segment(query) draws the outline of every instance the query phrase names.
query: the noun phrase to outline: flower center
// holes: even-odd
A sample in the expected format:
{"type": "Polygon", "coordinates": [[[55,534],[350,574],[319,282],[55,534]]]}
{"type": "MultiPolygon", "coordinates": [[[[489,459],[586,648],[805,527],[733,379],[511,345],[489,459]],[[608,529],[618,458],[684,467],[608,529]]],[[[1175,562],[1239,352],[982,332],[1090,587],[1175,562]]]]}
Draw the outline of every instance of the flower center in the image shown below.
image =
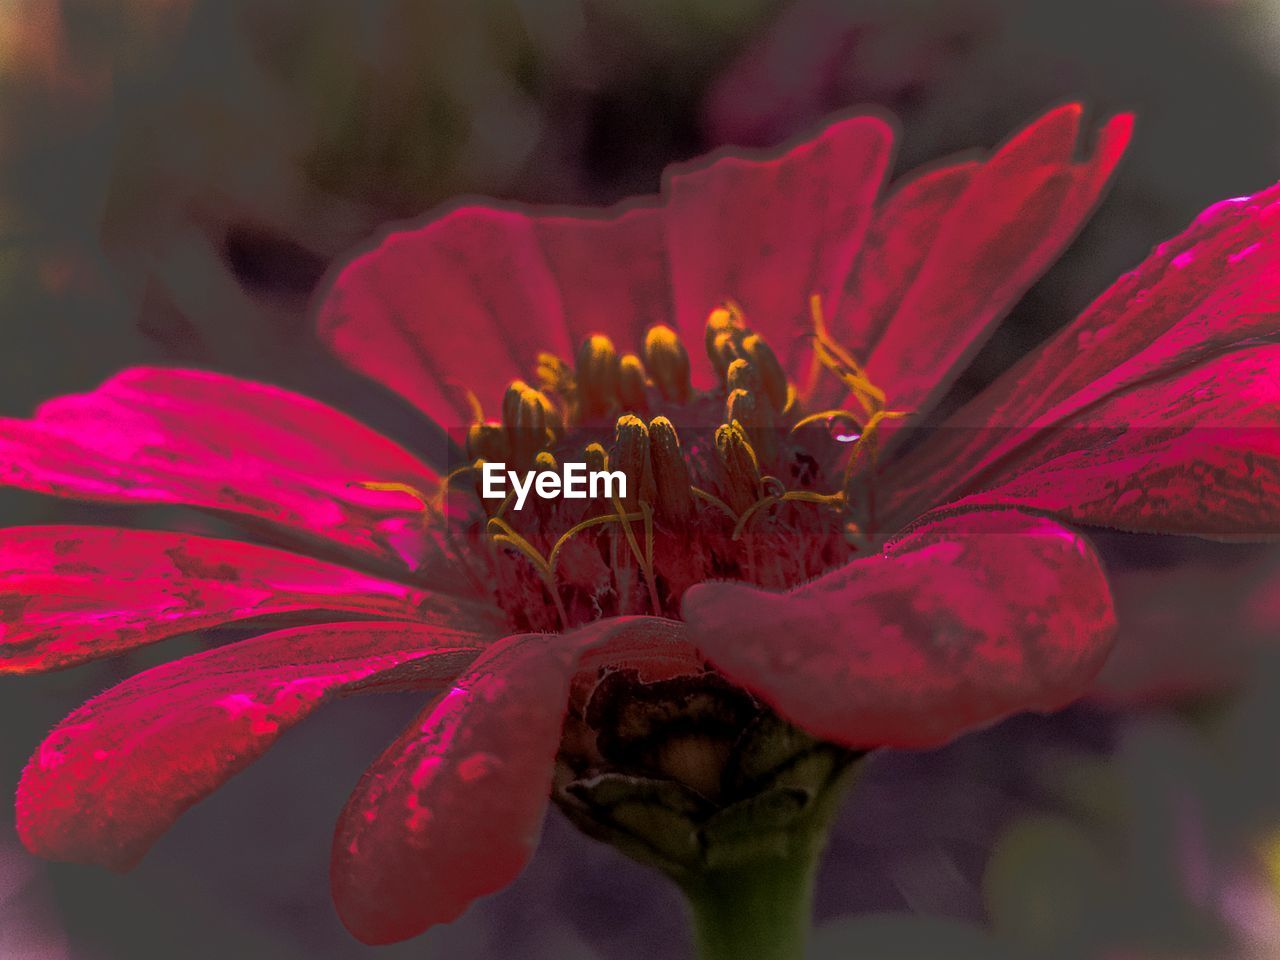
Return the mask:
{"type": "Polygon", "coordinates": [[[447,534],[479,580],[492,585],[515,630],[559,630],[608,616],[631,614],[677,615],[682,594],[690,585],[709,578],[743,580],[778,589],[819,575],[865,547],[872,518],[870,493],[879,425],[897,416],[855,359],[828,335],[817,297],[811,301],[815,368],[836,376],[858,408],[808,411],[768,344],[749,328],[740,308],[730,302],[710,312],[704,346],[719,378],[715,388],[700,392],[691,386],[689,353],[677,333],[661,324],[647,331],[640,353],[619,354],[609,337],[594,334],[582,344],[573,364],[551,354],[541,354],[533,382],[511,382],[503,400],[500,420],[487,420],[477,402],[466,442],[468,463],[448,476],[442,498],[449,497],[447,534]],[[485,463],[501,463],[517,471],[560,471],[564,462],[584,463],[588,471],[617,471],[626,476],[625,492],[606,501],[537,500],[516,511],[510,495],[504,502],[480,497],[485,463]]]}

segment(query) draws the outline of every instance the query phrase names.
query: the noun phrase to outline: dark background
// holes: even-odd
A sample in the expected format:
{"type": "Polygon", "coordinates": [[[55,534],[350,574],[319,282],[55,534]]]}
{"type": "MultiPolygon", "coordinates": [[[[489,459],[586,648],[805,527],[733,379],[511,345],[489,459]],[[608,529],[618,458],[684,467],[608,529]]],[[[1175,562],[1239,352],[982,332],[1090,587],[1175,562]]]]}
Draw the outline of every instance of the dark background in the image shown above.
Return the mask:
{"type": "MultiPolygon", "coordinates": [[[[1257,191],[1280,177],[1280,81],[1275,74],[1280,12],[1268,2],[1165,0],[883,0],[476,0],[0,0],[0,414],[26,416],[42,398],[89,387],[134,362],[184,363],[254,376],[314,394],[411,443],[431,435],[398,400],[338,367],[310,335],[311,293],[336,262],[382,226],[466,194],[544,202],[605,203],[656,188],[662,167],[724,144],[772,145],[815,128],[827,114],[863,103],[890,110],[901,122],[897,172],[963,149],[992,146],[1051,105],[1082,97],[1098,118],[1121,108],[1138,112],[1138,134],[1107,201],[1061,262],[1029,293],[956,390],[973,393],[1216,199],[1257,191]]],[[[1280,955],[1280,778],[1276,771],[1280,677],[1270,649],[1280,632],[1280,565],[1271,549],[1108,534],[1097,538],[1116,579],[1125,634],[1104,690],[1055,718],[1018,718],[929,754],[879,754],[843,815],[821,878],[816,957],[1263,957],[1280,955]],[[1140,697],[1154,677],[1178,696],[1140,697]]],[[[418,941],[374,952],[347,937],[327,900],[330,826],[362,768],[418,708],[410,697],[341,703],[286,736],[269,757],[192,811],[130,876],[38,862],[19,851],[9,815],[0,818],[0,960],[182,958],[620,958],[688,955],[680,901],[663,881],[577,834],[553,812],[537,859],[518,883],[418,941]]],[[[47,677],[0,681],[0,783],[11,792],[26,756],[47,729],[90,693],[195,644],[179,641],[115,662],[47,677]]],[[[109,515],[0,491],[0,523],[109,515]]]]}

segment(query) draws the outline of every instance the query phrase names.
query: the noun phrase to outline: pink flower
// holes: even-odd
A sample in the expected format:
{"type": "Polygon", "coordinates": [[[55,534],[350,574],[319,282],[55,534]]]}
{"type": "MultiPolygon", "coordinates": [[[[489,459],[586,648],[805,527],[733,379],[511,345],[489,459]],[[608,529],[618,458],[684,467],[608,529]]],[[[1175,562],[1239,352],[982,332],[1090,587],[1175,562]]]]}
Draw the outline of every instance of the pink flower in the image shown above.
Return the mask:
{"type": "Polygon", "coordinates": [[[1110,594],[1089,543],[1058,522],[1245,536],[1277,523],[1276,290],[1276,190],[1216,206],[940,429],[923,430],[927,413],[1006,310],[1068,242],[1097,200],[1129,137],[1129,117],[1113,118],[1081,156],[1080,107],[1055,109],[988,158],[932,168],[882,195],[893,135],[880,119],[854,116],[776,158],[728,157],[671,172],[661,194],[604,214],[465,207],[388,238],[342,271],[321,311],[321,333],[344,360],[467,437],[471,456],[550,468],[566,459],[610,464],[635,482],[614,505],[538,502],[516,513],[476,499],[470,466],[442,480],[414,455],[331,408],[275,388],[196,371],[130,369],[92,393],[49,401],[31,421],[0,421],[0,478],[30,490],[105,502],[186,504],[231,518],[298,551],[178,533],[84,527],[19,528],[0,532],[0,663],[9,673],[60,668],[217,624],[288,617],[296,624],[143,672],[91,701],[54,730],[30,762],[18,795],[19,831],[40,854],[128,869],[182,812],[267,750],[282,731],[335,697],[394,689],[428,693],[424,711],[361,779],[336,829],[332,888],[345,923],[367,943],[409,938],[512,880],[529,857],[552,787],[563,806],[618,767],[623,720],[655,724],[664,704],[696,702],[726,730],[698,741],[662,740],[628,761],[675,790],[691,818],[734,801],[725,764],[737,724],[773,712],[816,738],[850,749],[932,745],[1021,709],[1053,710],[1081,694],[1102,663],[1114,632],[1110,594]]]}

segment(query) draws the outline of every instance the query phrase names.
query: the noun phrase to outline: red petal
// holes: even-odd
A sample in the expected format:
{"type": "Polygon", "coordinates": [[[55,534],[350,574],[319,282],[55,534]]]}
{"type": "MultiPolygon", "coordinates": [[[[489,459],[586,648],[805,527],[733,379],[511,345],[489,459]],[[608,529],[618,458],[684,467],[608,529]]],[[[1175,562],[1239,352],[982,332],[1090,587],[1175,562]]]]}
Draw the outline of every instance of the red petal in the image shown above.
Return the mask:
{"type": "MultiPolygon", "coordinates": [[[[393,234],[342,271],[320,313],[320,333],[346,363],[400,393],[445,427],[465,426],[473,416],[465,391],[473,390],[488,413],[494,414],[510,381],[531,378],[543,350],[571,358],[581,340],[594,331],[610,335],[622,352],[639,350],[644,329],[657,322],[675,324],[698,346],[709,311],[729,297],[738,300],[793,370],[807,366],[807,299],[815,291],[833,300],[854,259],[888,160],[892,133],[880,119],[862,116],[833,125],[818,138],[774,159],[758,160],[724,157],[711,164],[671,171],[663,205],[644,197],[622,212],[575,211],[570,215],[477,207],[459,209],[415,230],[393,234]]],[[[696,377],[706,383],[710,368],[700,349],[691,350],[696,377]]]]}
{"type": "Polygon", "coordinates": [[[1181,373],[1120,393],[1039,434],[1006,463],[994,465],[977,481],[984,489],[961,503],[1015,505],[1056,513],[1077,522],[1140,531],[1263,538],[1280,533],[1280,345],[1240,350],[1181,373]]]}
{"type": "Polygon", "coordinates": [[[439,596],[365,575],[349,569],[263,546],[182,534],[93,527],[51,526],[0,529],[0,673],[21,673],[57,669],[105,657],[186,632],[237,621],[301,611],[339,611],[415,621],[427,617],[497,635],[498,613],[477,603],[439,596]]]}
{"type": "MultiPolygon", "coordinates": [[[[948,206],[938,230],[921,233],[924,256],[906,240],[896,246],[899,260],[884,268],[897,290],[887,304],[897,306],[865,360],[870,377],[885,390],[893,407],[922,413],[934,403],[985,340],[1005,312],[1066,247],[1091,212],[1130,138],[1132,117],[1115,116],[1101,130],[1093,156],[1084,162],[1075,160],[1082,108],[1074,103],[1051,112],[1021,132],[969,176],[965,187],[948,206]]],[[[931,213],[941,216],[947,193],[944,188],[939,196],[926,191],[931,213]]],[[[847,301],[856,314],[839,326],[858,324],[855,289],[847,301]]],[[[903,218],[908,229],[916,218],[903,218]]]]}
{"type": "Polygon", "coordinates": [[[730,679],[753,691],[791,721],[816,736],[856,748],[936,746],[969,729],[1023,710],[1056,710],[1083,693],[1107,654],[1114,628],[1107,584],[1091,549],[1084,539],[1048,521],[1008,511],[970,513],[930,522],[880,554],[857,561],[783,595],[736,583],[708,583],[691,588],[682,605],[691,641],[730,679]]]}
{"type": "MultiPolygon", "coordinates": [[[[690,345],[701,345],[708,313],[729,298],[743,306],[749,324],[765,337],[793,379],[807,373],[811,362],[809,296],[820,293],[829,310],[833,309],[865,235],[890,159],[894,131],[878,117],[860,116],[832,124],[822,134],[777,158],[749,160],[735,155],[670,171],[666,186],[666,228],[677,326],[690,345]]],[[[700,350],[690,350],[704,383],[709,381],[710,364],[700,350]]]]}
{"type": "Polygon", "coordinates": [[[353,486],[364,481],[399,482],[430,493],[438,482],[433,471],[397,445],[349,417],[318,402],[278,388],[218,374],[197,371],[136,368],[118,375],[90,394],[59,397],[41,406],[33,420],[0,419],[0,482],[44,493],[106,501],[186,504],[261,519],[299,533],[401,564],[405,562],[389,542],[419,518],[419,504],[403,494],[374,493],[353,486]]]}
{"type": "Polygon", "coordinates": [[[1274,281],[1280,274],[1280,189],[1280,185],[1256,196],[1220,203],[1203,213],[1186,232],[1158,248],[1143,264],[1112,286],[1080,318],[1008,372],[979,398],[952,417],[934,437],[896,471],[890,486],[896,489],[889,509],[901,518],[965,491],[980,471],[1079,411],[1137,385],[1175,375],[1234,347],[1280,333],[1280,285],[1274,281]]]}
{"type": "Polygon", "coordinates": [[[122,870],[131,868],[183,812],[263,754],[283,732],[327,701],[361,691],[396,688],[431,689],[448,680],[476,656],[486,639],[446,625],[362,622],[284,630],[215,649],[146,671],[91,700],[54,729],[29,762],[19,787],[17,811],[19,835],[30,850],[51,859],[95,863],[122,870]]]}
{"type": "Polygon", "coordinates": [[[357,259],[341,273],[320,313],[320,333],[345,362],[401,394],[446,428],[470,424],[473,413],[465,391],[474,391],[488,415],[497,415],[504,390],[512,380],[532,378],[540,352],[548,351],[571,360],[579,343],[594,331],[612,336],[622,351],[638,351],[645,327],[669,319],[665,255],[659,211],[641,206],[618,214],[532,217],[520,211],[465,207],[415,230],[391,234],[377,248],[357,259]]]}
{"type": "Polygon", "coordinates": [[[432,924],[453,921],[474,899],[505,886],[520,872],[534,849],[547,802],[570,682],[580,655],[616,642],[629,652],[661,642],[681,646],[681,625],[647,616],[604,620],[564,635],[524,635],[506,638],[489,651],[440,700],[426,710],[374,764],[359,783],[339,821],[333,852],[332,880],[334,896],[342,919],[355,936],[369,944],[389,943],[416,936],[432,924]]]}

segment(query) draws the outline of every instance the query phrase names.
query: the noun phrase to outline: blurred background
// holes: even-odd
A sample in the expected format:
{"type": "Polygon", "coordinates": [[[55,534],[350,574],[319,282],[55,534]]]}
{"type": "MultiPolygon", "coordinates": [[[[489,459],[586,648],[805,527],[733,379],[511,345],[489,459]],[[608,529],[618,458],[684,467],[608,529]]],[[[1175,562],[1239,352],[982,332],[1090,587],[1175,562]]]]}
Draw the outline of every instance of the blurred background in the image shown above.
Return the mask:
{"type": "MultiPolygon", "coordinates": [[[[1031,291],[957,388],[957,399],[976,391],[1216,199],[1254,192],[1280,178],[1280,2],[1258,0],[191,0],[0,0],[0,415],[27,416],[43,398],[88,387],[135,362],[183,363],[253,376],[316,395],[404,439],[420,428],[397,400],[338,367],[310,333],[312,294],[331,268],[380,229],[465,194],[554,203],[606,203],[656,189],[663,166],[726,144],[769,146],[813,130],[827,114],[865,104],[891,111],[901,126],[897,173],[968,147],[989,148],[1050,105],[1081,97],[1099,117],[1123,108],[1139,114],[1137,139],[1105,204],[1061,262],[1031,291]]],[[[1117,584],[1122,640],[1090,700],[1052,718],[1018,718],[929,754],[878,754],[842,817],[821,877],[817,957],[1280,958],[1280,559],[1274,548],[1098,533],[1097,540],[1117,584]]],[[[411,698],[339,704],[286,736],[271,755],[190,813],[131,876],[35,861],[19,849],[8,810],[0,811],[0,960],[430,957],[607,960],[689,954],[680,902],[662,880],[578,835],[553,812],[535,863],[512,888],[477,905],[458,923],[398,948],[363,949],[344,933],[327,899],[330,826],[362,768],[417,709],[411,698]]],[[[36,679],[0,681],[0,792],[9,797],[26,757],[47,729],[88,695],[183,648],[181,642],[115,662],[36,679]]],[[[106,516],[0,491],[0,524],[106,516]]]]}

